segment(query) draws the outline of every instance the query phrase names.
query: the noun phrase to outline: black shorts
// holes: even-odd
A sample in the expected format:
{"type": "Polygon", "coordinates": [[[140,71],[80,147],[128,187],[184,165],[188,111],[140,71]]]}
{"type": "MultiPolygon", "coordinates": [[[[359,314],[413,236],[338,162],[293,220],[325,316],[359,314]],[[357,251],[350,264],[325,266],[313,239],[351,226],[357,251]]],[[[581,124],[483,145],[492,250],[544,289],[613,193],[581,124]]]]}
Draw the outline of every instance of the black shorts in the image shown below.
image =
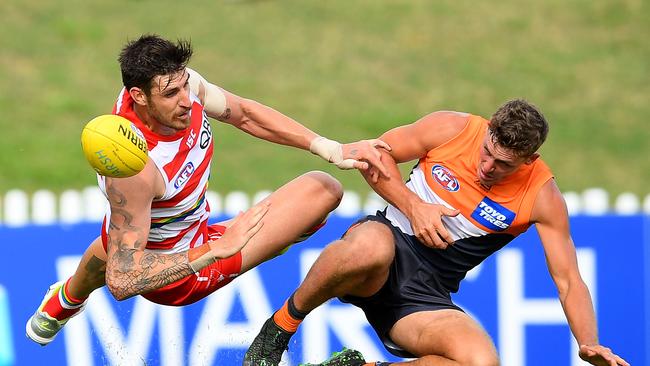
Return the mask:
{"type": "Polygon", "coordinates": [[[405,234],[398,228],[392,225],[381,211],[374,215],[370,215],[358,221],[358,223],[373,221],[385,224],[392,230],[395,244],[395,256],[390,268],[389,275],[386,282],[378,292],[369,297],[344,296],[338,299],[343,302],[353,304],[363,310],[368,321],[384,344],[387,350],[400,357],[414,357],[406,352],[394,348],[389,336],[389,332],[397,321],[406,316],[415,312],[448,309],[463,310],[452,302],[450,292],[439,281],[436,268],[411,247],[415,245],[422,245],[416,237],[405,234]]]}

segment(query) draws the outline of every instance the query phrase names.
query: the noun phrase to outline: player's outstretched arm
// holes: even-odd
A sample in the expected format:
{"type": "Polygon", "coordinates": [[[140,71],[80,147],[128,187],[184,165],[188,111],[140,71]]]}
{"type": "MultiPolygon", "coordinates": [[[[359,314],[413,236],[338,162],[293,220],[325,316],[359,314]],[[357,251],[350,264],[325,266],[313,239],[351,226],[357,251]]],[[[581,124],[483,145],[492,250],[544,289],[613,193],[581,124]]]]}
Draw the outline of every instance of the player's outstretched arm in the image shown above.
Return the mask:
{"type": "Polygon", "coordinates": [[[469,115],[455,112],[434,112],[413,123],[395,128],[383,134],[380,138],[390,144],[392,148],[391,152],[383,151],[383,160],[388,170],[390,177],[379,177],[372,170],[368,173],[363,173],[364,177],[370,185],[379,195],[398,209],[409,219],[414,235],[424,244],[433,248],[444,249],[454,241],[442,222],[442,217],[459,215],[459,211],[440,205],[426,203],[416,194],[407,188],[401,178],[396,163],[411,161],[425,156],[427,152],[455,137],[465,126],[469,115]]]}
{"type": "Polygon", "coordinates": [[[536,200],[531,216],[531,221],[535,222],[546,256],[549,271],[558,289],[559,298],[573,334],[580,346],[579,355],[582,359],[594,365],[629,366],[629,364],[610,349],[599,344],[595,313],[588,288],[582,279],[579,272],[575,247],[570,235],[567,210],[565,202],[555,181],[551,179],[541,188],[536,200]]]}
{"type": "Polygon", "coordinates": [[[156,186],[161,178],[153,163],[149,162],[143,171],[133,177],[106,179],[106,189],[111,209],[111,215],[108,232],[106,279],[107,286],[116,299],[121,300],[140,294],[155,290],[188,276],[219,259],[231,256],[240,251],[259,230],[262,225],[261,221],[268,209],[268,203],[260,203],[246,212],[239,215],[227,232],[219,241],[219,245],[211,245],[211,242],[184,252],[165,254],[152,251],[145,251],[151,222],[151,204],[160,188],[156,186]]]}
{"type": "Polygon", "coordinates": [[[256,137],[272,142],[311,151],[315,154],[343,169],[355,169],[366,170],[374,166],[382,175],[386,175],[387,171],[381,160],[380,148],[390,150],[390,146],[379,139],[363,140],[347,144],[343,144],[320,136],[295,120],[269,107],[250,99],[243,98],[222,89],[206,80],[194,70],[188,68],[190,89],[203,102],[206,113],[210,117],[230,124],[256,137]]]}

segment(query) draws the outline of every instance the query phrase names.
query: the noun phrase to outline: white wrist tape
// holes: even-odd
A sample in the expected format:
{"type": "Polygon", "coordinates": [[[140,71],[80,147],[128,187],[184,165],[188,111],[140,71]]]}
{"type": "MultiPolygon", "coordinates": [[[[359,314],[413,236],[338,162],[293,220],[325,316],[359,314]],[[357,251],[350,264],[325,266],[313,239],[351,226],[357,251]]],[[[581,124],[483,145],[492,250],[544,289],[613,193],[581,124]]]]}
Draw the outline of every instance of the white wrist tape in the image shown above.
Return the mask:
{"type": "Polygon", "coordinates": [[[338,142],[320,136],[311,141],[310,147],[310,151],[314,154],[319,156],[328,162],[333,163],[338,167],[342,169],[353,169],[356,160],[352,159],[343,159],[343,152],[342,145],[338,142]]]}
{"type": "Polygon", "coordinates": [[[320,136],[311,141],[310,147],[310,151],[314,154],[319,156],[331,163],[335,164],[339,163],[343,160],[342,155],[342,148],[341,144],[335,141],[320,136]]]}

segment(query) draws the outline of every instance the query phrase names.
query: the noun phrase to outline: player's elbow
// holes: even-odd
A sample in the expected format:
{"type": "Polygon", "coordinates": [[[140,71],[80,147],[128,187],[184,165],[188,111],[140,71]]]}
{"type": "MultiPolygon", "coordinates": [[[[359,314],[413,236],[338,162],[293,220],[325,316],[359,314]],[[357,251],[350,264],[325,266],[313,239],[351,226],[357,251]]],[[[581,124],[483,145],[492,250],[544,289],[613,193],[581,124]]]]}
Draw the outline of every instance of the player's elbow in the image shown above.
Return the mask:
{"type": "Polygon", "coordinates": [[[129,287],[125,285],[125,282],[119,279],[125,276],[116,275],[115,271],[109,271],[107,267],[106,278],[106,285],[109,291],[113,296],[116,300],[121,301],[129,298],[135,295],[129,291],[129,287]]]}
{"type": "Polygon", "coordinates": [[[109,282],[107,276],[107,287],[109,291],[117,301],[121,301],[129,298],[133,296],[133,294],[130,294],[125,287],[117,284],[118,283],[113,282],[109,282]]]}

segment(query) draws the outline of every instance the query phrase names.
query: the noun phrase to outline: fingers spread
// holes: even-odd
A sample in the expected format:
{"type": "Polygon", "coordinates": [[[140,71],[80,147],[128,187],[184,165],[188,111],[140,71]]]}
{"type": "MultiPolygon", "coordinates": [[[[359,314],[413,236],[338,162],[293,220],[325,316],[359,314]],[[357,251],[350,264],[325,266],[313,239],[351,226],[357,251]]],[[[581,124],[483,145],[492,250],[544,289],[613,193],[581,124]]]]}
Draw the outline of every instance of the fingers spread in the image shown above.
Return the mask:
{"type": "Polygon", "coordinates": [[[389,178],[391,176],[390,175],[387,168],[385,167],[380,158],[375,158],[368,161],[372,164],[372,165],[378,169],[382,176],[389,178]]]}
{"type": "Polygon", "coordinates": [[[431,237],[428,232],[424,231],[423,232],[416,234],[416,236],[418,239],[419,240],[427,246],[430,247],[435,248],[435,243],[431,237]]]}
{"type": "Polygon", "coordinates": [[[427,246],[438,249],[447,249],[448,244],[443,241],[434,229],[432,233],[429,229],[426,229],[416,236],[419,240],[427,246]]]}
{"type": "Polygon", "coordinates": [[[445,243],[449,244],[453,244],[454,240],[450,234],[443,225],[440,225],[436,230],[438,235],[445,243]]]}
{"type": "Polygon", "coordinates": [[[245,241],[247,242],[254,236],[259,232],[264,225],[264,221],[259,220],[247,233],[247,238],[249,238],[245,241]]]}
{"type": "Polygon", "coordinates": [[[372,167],[369,168],[369,173],[370,179],[372,183],[377,183],[379,179],[378,180],[379,176],[378,170],[372,167]]]}
{"type": "Polygon", "coordinates": [[[359,161],[355,161],[354,166],[355,168],[360,170],[364,170],[368,169],[369,165],[367,162],[359,161]]]}
{"type": "Polygon", "coordinates": [[[618,365],[626,366],[630,366],[630,364],[623,359],[617,355],[615,355],[615,358],[618,365]]]}
{"type": "Polygon", "coordinates": [[[378,139],[374,139],[370,140],[371,144],[375,147],[380,147],[385,149],[389,151],[393,150],[392,149],[387,143],[382,140],[378,139]]]}
{"type": "Polygon", "coordinates": [[[453,217],[457,216],[460,212],[460,210],[456,209],[452,209],[445,207],[444,207],[442,211],[442,214],[446,216],[453,217]]]}
{"type": "Polygon", "coordinates": [[[437,248],[442,249],[446,249],[448,245],[441,237],[437,230],[431,235],[435,243],[436,247],[437,248]]]}

